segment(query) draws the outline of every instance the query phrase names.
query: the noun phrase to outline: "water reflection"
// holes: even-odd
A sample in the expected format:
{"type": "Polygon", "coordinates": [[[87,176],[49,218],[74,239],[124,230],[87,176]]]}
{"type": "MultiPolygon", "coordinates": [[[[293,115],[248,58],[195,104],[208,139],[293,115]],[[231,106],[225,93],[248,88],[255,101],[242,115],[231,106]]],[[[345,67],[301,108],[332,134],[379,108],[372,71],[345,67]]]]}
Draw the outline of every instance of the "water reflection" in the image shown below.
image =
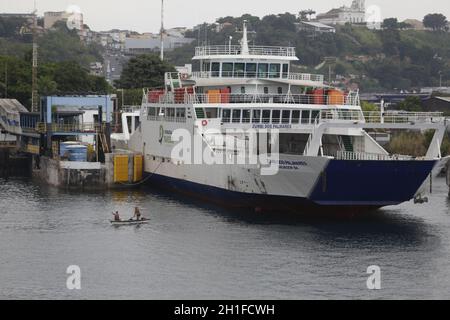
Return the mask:
{"type": "Polygon", "coordinates": [[[229,210],[146,188],[85,193],[51,188],[26,180],[0,181],[0,253],[0,297],[24,297],[37,298],[72,297],[59,285],[64,283],[64,271],[68,264],[78,263],[88,270],[87,275],[88,287],[77,298],[191,298],[233,298],[238,299],[263,298],[373,298],[426,297],[433,294],[443,297],[448,293],[450,263],[447,258],[450,254],[450,221],[448,217],[450,205],[445,182],[438,182],[429,204],[418,206],[410,204],[387,208],[371,214],[349,218],[288,215],[282,212],[267,214],[229,210]],[[134,206],[139,206],[144,215],[152,219],[150,225],[115,227],[110,225],[111,212],[118,210],[126,218],[131,217],[134,206]],[[384,271],[385,290],[372,296],[365,291],[366,267],[373,264],[381,265],[384,271]],[[23,281],[36,272],[37,281],[31,283],[23,281]]]}

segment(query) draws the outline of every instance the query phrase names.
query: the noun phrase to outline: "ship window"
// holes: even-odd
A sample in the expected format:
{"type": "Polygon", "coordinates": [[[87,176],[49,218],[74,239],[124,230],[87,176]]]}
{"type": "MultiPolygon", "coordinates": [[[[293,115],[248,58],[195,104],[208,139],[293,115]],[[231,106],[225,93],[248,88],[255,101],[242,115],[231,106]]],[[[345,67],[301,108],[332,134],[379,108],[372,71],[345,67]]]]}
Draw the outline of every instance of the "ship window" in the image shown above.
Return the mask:
{"type": "Polygon", "coordinates": [[[251,110],[243,110],[242,118],[242,122],[245,123],[250,123],[251,114],[251,110]]]}
{"type": "Polygon", "coordinates": [[[302,113],[302,118],[301,120],[302,124],[309,124],[310,122],[310,110],[303,110],[302,113]]]}
{"type": "Polygon", "coordinates": [[[246,92],[246,88],[245,87],[241,87],[241,94],[245,94],[246,92]]]}
{"type": "Polygon", "coordinates": [[[267,78],[268,72],[268,64],[258,64],[258,78],[267,78]]]}
{"type": "Polygon", "coordinates": [[[149,108],[148,109],[148,117],[155,117],[157,114],[157,109],[152,107],[151,107],[149,108]]]}
{"type": "Polygon", "coordinates": [[[272,78],[278,78],[280,77],[280,73],[281,69],[280,64],[270,64],[270,70],[269,77],[272,78]]]}
{"type": "Polygon", "coordinates": [[[300,111],[298,110],[293,110],[292,113],[292,124],[299,124],[300,120],[300,111]]]}
{"type": "Polygon", "coordinates": [[[268,87],[264,87],[264,94],[268,94],[269,92],[269,88],[268,87]]]}
{"type": "Polygon", "coordinates": [[[277,92],[279,92],[277,93],[281,95],[282,93],[283,95],[283,91],[282,87],[278,87],[277,92]]]}
{"type": "Polygon", "coordinates": [[[173,108],[169,108],[168,111],[168,117],[171,118],[175,118],[175,114],[176,110],[173,108]]]}
{"type": "Polygon", "coordinates": [[[186,117],[186,109],[182,108],[178,108],[177,110],[176,108],[176,117],[182,119],[186,117]]]}
{"type": "Polygon", "coordinates": [[[256,78],[256,63],[247,63],[247,65],[245,67],[245,71],[247,75],[247,78],[256,78]]]}
{"type": "Polygon", "coordinates": [[[289,72],[289,64],[283,64],[283,75],[282,73],[283,78],[288,78],[289,72]]]}
{"type": "Polygon", "coordinates": [[[127,118],[127,121],[128,131],[131,135],[132,131],[132,117],[130,116],[125,117],[127,118]]]}
{"type": "Polygon", "coordinates": [[[312,116],[311,118],[312,122],[315,122],[319,116],[320,115],[320,111],[318,110],[314,111],[312,111],[312,116]]]}
{"type": "Polygon", "coordinates": [[[290,121],[291,111],[289,110],[284,110],[282,113],[282,122],[283,124],[287,124],[291,122],[290,121]]]}
{"type": "Polygon", "coordinates": [[[209,72],[210,70],[210,63],[208,62],[204,62],[203,64],[202,71],[209,72]]]}
{"type": "Polygon", "coordinates": [[[252,122],[255,123],[260,123],[261,121],[261,110],[253,110],[253,117],[252,122]]]}
{"type": "Polygon", "coordinates": [[[239,109],[234,109],[232,113],[232,122],[235,123],[240,123],[241,121],[241,110],[239,109]]]}
{"type": "Polygon", "coordinates": [[[281,111],[279,110],[273,110],[272,113],[272,123],[276,124],[280,123],[281,113],[281,111]]]}
{"type": "Polygon", "coordinates": [[[219,77],[220,75],[220,63],[214,62],[211,65],[211,76],[214,77],[219,77]]]}
{"type": "Polygon", "coordinates": [[[271,111],[272,110],[263,110],[262,116],[263,120],[262,118],[263,123],[270,123],[271,111]]]}
{"type": "Polygon", "coordinates": [[[235,63],[234,68],[234,77],[238,77],[240,78],[244,77],[245,73],[245,64],[243,63],[235,63]]]}
{"type": "Polygon", "coordinates": [[[233,63],[223,63],[222,66],[222,77],[232,77],[233,73],[233,63]]]}
{"type": "Polygon", "coordinates": [[[254,78],[256,77],[257,65],[256,63],[247,63],[246,66],[246,77],[249,78],[254,78]]]}
{"type": "Polygon", "coordinates": [[[229,123],[231,120],[231,110],[229,109],[223,109],[222,116],[222,121],[225,123],[229,123]]]}
{"type": "Polygon", "coordinates": [[[140,125],[140,117],[135,117],[135,130],[137,130],[140,125]]]}
{"type": "Polygon", "coordinates": [[[218,117],[218,113],[219,113],[217,108],[206,108],[205,111],[206,113],[206,117],[209,119],[214,119],[218,117]]]}

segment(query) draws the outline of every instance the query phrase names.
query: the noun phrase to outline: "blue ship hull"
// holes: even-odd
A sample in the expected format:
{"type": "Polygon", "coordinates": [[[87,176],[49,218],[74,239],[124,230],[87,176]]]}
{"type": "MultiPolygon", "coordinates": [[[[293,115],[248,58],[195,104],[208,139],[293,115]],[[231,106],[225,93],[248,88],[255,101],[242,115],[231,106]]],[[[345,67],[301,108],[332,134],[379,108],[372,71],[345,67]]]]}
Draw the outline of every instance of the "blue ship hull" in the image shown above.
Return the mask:
{"type": "Polygon", "coordinates": [[[368,211],[391,205],[397,205],[411,200],[433,170],[437,161],[345,161],[331,160],[327,167],[318,180],[314,189],[309,198],[245,193],[233,191],[156,174],[152,175],[149,179],[149,183],[153,186],[172,191],[226,207],[247,209],[261,211],[286,211],[293,212],[332,211],[338,209],[344,211],[355,212],[368,211]]]}
{"type": "Polygon", "coordinates": [[[359,205],[380,206],[397,205],[404,202],[410,201],[431,173],[437,161],[346,161],[332,160],[328,165],[324,173],[323,173],[310,197],[312,201],[320,205],[332,206],[351,205],[349,206],[359,205]]]}

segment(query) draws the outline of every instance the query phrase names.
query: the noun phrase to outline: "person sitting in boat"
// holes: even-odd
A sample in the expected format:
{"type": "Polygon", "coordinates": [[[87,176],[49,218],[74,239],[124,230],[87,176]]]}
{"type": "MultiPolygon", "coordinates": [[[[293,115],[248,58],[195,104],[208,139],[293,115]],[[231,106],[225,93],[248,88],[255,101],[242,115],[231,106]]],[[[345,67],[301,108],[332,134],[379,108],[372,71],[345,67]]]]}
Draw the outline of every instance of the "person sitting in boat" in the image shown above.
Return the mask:
{"type": "Polygon", "coordinates": [[[133,218],[136,218],[137,221],[140,221],[141,219],[141,213],[139,208],[137,207],[135,207],[135,210],[133,218]]]}
{"type": "Polygon", "coordinates": [[[114,220],[116,222],[120,222],[121,220],[120,216],[118,211],[117,210],[114,214],[113,212],[114,220]]]}

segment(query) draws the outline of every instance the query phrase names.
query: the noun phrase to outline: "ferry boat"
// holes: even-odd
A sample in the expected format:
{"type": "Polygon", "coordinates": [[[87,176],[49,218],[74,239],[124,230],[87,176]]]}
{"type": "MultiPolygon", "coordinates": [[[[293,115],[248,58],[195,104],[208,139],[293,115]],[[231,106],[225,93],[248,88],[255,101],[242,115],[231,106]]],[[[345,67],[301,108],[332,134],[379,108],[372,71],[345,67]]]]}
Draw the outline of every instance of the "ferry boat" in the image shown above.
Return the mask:
{"type": "Polygon", "coordinates": [[[144,155],[145,169],[149,183],[159,188],[168,189],[229,207],[244,208],[260,211],[269,210],[303,212],[315,209],[369,210],[407,202],[417,196],[441,157],[440,148],[446,129],[445,119],[439,113],[372,112],[368,114],[362,111],[358,91],[345,92],[325,84],[324,76],[291,72],[292,63],[299,60],[293,47],[275,47],[249,46],[247,38],[247,26],[244,22],[241,45],[204,46],[196,48],[193,60],[199,64],[199,70],[190,74],[166,73],[164,89],[145,89],[140,112],[126,113],[123,123],[127,147],[144,155]],[[426,156],[419,158],[409,156],[391,155],[366,132],[378,129],[405,130],[434,130],[434,137],[426,156]],[[183,140],[176,137],[180,129],[192,137],[184,142],[184,153],[177,153],[183,140]],[[200,145],[203,154],[208,156],[209,161],[195,161],[194,150],[200,145]],[[249,163],[251,151],[269,161],[249,163]],[[267,166],[276,166],[276,173],[268,174],[263,172],[267,166]],[[258,131],[256,142],[253,134],[258,131]],[[279,150],[272,150],[276,144],[279,150]]]}

